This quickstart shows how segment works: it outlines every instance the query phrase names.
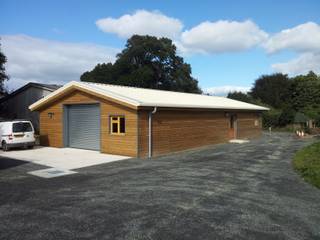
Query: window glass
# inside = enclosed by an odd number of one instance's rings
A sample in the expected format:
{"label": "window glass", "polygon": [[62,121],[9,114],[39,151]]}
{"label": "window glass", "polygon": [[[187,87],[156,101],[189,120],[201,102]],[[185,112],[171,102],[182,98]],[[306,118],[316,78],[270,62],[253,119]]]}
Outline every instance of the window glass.
{"label": "window glass", "polygon": [[13,123],[12,131],[15,133],[16,132],[32,132],[32,128],[30,123],[26,122],[19,122],[17,123]]}
{"label": "window glass", "polygon": [[118,123],[112,123],[112,133],[118,133]]}
{"label": "window glass", "polygon": [[119,128],[120,132],[121,133],[125,133],[125,118],[124,117],[120,117],[120,130]]}
{"label": "window glass", "polygon": [[113,134],[124,134],[125,132],[125,118],[122,116],[111,116],[110,119],[110,133]]}

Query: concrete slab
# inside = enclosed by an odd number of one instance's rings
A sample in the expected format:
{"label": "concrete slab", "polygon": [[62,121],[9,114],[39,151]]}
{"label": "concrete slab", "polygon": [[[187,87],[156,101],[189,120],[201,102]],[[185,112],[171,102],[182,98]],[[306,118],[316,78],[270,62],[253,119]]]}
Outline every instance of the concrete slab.
{"label": "concrete slab", "polygon": [[28,174],[29,174],[40,177],[45,178],[51,178],[63,176],[72,174],[77,173],[77,172],[69,170],[60,169],[54,168],[48,168],[44,169],[33,171],[28,172]]}
{"label": "concrete slab", "polygon": [[23,160],[53,168],[69,170],[87,167],[122,160],[128,159],[131,157],[118,155],[105,154],[95,151],[79,149],[67,148],[38,147],[33,148],[35,149],[23,150],[11,150],[7,152],[0,152],[0,156],[7,157],[7,158]]}
{"label": "concrete slab", "polygon": [[235,143],[239,144],[248,143],[249,141],[250,140],[242,139],[233,139],[228,141],[231,143]]}

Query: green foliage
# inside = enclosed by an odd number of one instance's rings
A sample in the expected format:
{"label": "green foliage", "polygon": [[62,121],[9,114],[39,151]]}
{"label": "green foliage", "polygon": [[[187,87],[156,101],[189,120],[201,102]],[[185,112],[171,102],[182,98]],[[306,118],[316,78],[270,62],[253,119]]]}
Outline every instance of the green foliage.
{"label": "green foliage", "polygon": [[245,102],[250,103],[254,103],[255,101],[250,95],[239,91],[235,91],[233,92],[229,92],[227,96],[227,98],[233,99],[236,100]]}
{"label": "green foliage", "polygon": [[317,127],[320,127],[320,104],[319,106],[305,107],[303,110],[304,113],[309,117],[314,120]]}
{"label": "green foliage", "polygon": [[281,108],[288,98],[290,96],[291,82],[288,77],[289,76],[279,73],[268,75],[264,75],[259,78],[255,81],[254,86],[251,90],[250,95],[255,99],[260,99],[264,103],[269,105],[275,108]]}
{"label": "green foliage", "polygon": [[86,81],[139,87],[157,89],[185,92],[200,93],[202,92],[198,86],[198,81],[191,76],[191,68],[189,64],[184,63],[184,59],[176,55],[176,47],[169,38],[158,38],[150,36],[144,36],[134,35],[127,41],[125,49],[117,55],[117,59],[115,63],[99,64],[90,72],[85,72],[81,77],[81,81]]}
{"label": "green foliage", "polygon": [[320,188],[320,142],[317,142],[297,152],[294,158],[293,163],[294,168],[304,179],[306,181],[310,183],[319,188]]}
{"label": "green foliage", "polygon": [[266,111],[262,113],[262,120],[263,126],[264,128],[273,127],[278,127],[279,125],[279,120],[282,113],[282,111],[281,110],[273,109],[272,108],[268,111]]}
{"label": "green foliage", "polygon": [[[310,72],[306,75],[300,75],[290,79],[288,76],[279,73],[268,75],[264,75],[257,79],[251,91],[247,96],[251,96],[253,100],[251,103],[259,103],[259,101],[263,104],[269,105],[272,109],[268,112],[263,113],[263,125],[266,127],[285,127],[285,126],[293,123],[296,114],[299,112],[316,121],[316,125],[320,127],[320,76],[317,76],[314,72]],[[243,100],[245,96],[241,96]]]}
{"label": "green foliage", "polygon": [[305,112],[306,113],[312,109],[318,109],[320,105],[320,76],[317,76],[314,72],[310,72],[306,75],[301,75],[297,76],[292,79],[291,96],[291,104],[293,108],[297,111]]}
{"label": "green foliage", "polygon": [[2,53],[1,48],[1,43],[0,46],[0,93],[6,93],[6,91],[4,87],[4,82],[9,79],[9,77],[5,72],[5,66],[4,66],[7,61],[7,60],[6,56]]}
{"label": "green foliage", "polygon": [[281,111],[281,113],[279,117],[278,126],[280,127],[284,127],[288,125],[293,123],[296,112],[291,108],[289,107],[284,107]]}

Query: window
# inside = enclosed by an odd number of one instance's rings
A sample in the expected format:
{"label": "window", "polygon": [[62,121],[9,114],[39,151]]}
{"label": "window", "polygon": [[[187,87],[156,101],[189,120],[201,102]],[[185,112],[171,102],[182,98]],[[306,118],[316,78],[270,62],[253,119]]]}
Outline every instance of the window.
{"label": "window", "polygon": [[111,130],[110,133],[114,135],[121,135],[125,134],[125,120],[124,116],[111,116],[110,119],[110,126]]}
{"label": "window", "polygon": [[18,123],[13,123],[12,130],[14,133],[21,132],[32,132],[32,127],[30,123],[26,122],[16,122]]}

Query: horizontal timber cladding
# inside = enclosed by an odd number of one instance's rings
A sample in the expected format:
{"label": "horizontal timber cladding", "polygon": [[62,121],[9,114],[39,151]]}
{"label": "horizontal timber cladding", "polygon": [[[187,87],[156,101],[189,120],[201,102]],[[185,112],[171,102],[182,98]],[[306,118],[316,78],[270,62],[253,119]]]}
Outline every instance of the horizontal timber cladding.
{"label": "horizontal timber cladding", "polygon": [[[87,93],[76,90],[72,92],[40,110],[40,137],[41,145],[56,147],[63,147],[63,105],[78,104],[100,103],[100,110],[101,114],[100,118],[101,140],[101,152],[113,154],[133,156],[137,156],[137,114],[136,110],[127,107],[107,100],[96,97]],[[110,134],[109,127],[109,118],[113,115],[118,115],[125,116],[126,125],[125,134],[119,136]]]}
{"label": "horizontal timber cladding", "polygon": [[237,137],[240,139],[252,138],[259,137],[262,133],[262,121],[261,116],[262,115],[257,112],[253,112],[249,113],[238,113],[237,116],[237,128],[238,126]]}
{"label": "horizontal timber cladding", "polygon": [[[152,152],[153,156],[209,145],[226,142],[229,140],[230,118],[222,111],[176,110],[158,110],[152,117]],[[259,115],[256,113],[240,112],[242,113],[236,113],[238,118],[238,138],[250,138],[255,137],[261,134],[261,123]],[[139,157],[147,157],[148,153],[148,111],[139,111]],[[258,126],[256,126],[257,122],[258,120]]]}
{"label": "horizontal timber cladding", "polygon": [[[152,128],[152,134],[153,156],[194,148],[202,146],[225,142],[228,141],[229,122],[228,118],[225,117],[224,112],[202,111],[180,111],[160,110],[153,115]],[[139,114],[140,137],[139,135],[139,156],[146,157],[148,152],[148,111],[141,111]]]}

